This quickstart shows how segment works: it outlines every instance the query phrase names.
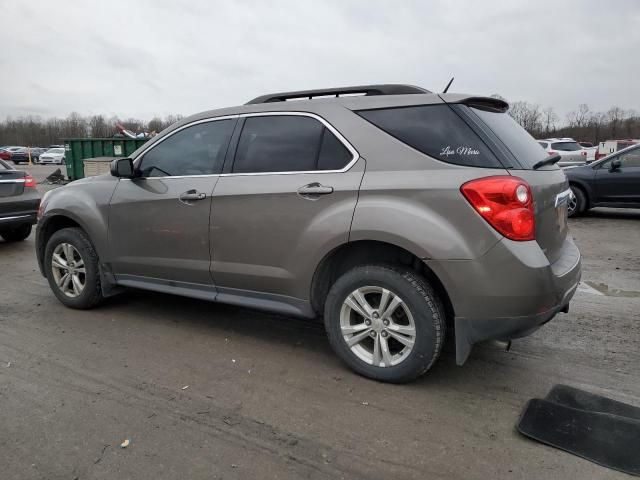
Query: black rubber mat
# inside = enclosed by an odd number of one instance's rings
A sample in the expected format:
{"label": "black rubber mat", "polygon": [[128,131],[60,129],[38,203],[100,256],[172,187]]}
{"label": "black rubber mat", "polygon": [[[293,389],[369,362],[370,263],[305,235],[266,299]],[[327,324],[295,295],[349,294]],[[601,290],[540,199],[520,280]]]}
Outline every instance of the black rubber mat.
{"label": "black rubber mat", "polygon": [[582,410],[541,399],[531,399],[528,404],[517,426],[520,433],[535,440],[566,451],[606,467],[640,477],[640,420],[594,411]]}
{"label": "black rubber mat", "polygon": [[547,395],[546,400],[555,403],[582,410],[612,414],[633,419],[640,420],[640,408],[620,402],[595,394],[564,385],[555,385]]}

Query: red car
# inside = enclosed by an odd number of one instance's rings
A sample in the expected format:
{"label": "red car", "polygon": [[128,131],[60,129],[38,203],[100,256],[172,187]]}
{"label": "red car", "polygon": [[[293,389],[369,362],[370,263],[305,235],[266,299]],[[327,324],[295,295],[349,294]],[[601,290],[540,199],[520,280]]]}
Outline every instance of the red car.
{"label": "red car", "polygon": [[0,159],[6,161],[11,159],[11,154],[8,150],[2,149],[0,149]]}

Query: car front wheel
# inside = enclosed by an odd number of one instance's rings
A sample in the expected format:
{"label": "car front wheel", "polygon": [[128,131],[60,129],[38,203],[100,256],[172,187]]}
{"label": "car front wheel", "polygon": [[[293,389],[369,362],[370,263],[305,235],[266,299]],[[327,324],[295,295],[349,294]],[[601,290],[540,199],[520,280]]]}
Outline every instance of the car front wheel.
{"label": "car front wheel", "polygon": [[574,217],[579,215],[584,212],[587,203],[585,194],[579,187],[571,186],[571,196],[567,208],[568,217]]}
{"label": "car front wheel", "polygon": [[337,354],[357,373],[376,380],[394,383],[403,383],[413,380],[427,371],[439,357],[445,337],[445,321],[444,310],[439,298],[426,280],[413,271],[399,267],[382,265],[372,265],[353,268],[338,279],[329,292],[325,305],[325,325],[330,343]]}
{"label": "car front wheel", "polygon": [[65,228],[54,233],[46,244],[44,263],[46,275],[51,288],[56,297],[65,305],[72,308],[83,309],[92,308],[103,300],[101,289],[98,259],[97,254],[85,232],[79,228]]}

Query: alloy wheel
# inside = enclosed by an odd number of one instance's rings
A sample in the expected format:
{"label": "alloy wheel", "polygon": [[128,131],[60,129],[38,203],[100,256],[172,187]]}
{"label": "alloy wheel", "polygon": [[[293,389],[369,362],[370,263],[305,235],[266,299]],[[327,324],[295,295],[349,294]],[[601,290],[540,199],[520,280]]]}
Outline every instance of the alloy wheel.
{"label": "alloy wheel", "polygon": [[575,211],[577,208],[577,198],[571,189],[567,208],[568,210],[568,215],[572,215]]}
{"label": "alloy wheel", "polygon": [[54,250],[51,258],[51,262],[53,278],[57,286],[64,295],[74,298],[79,296],[84,289],[86,282],[86,269],[82,258],[78,250],[71,243],[60,243]]}
{"label": "alloy wheel", "polygon": [[340,311],[340,328],[343,339],[352,352],[360,359],[370,365],[378,367],[388,367],[398,365],[407,358],[413,349],[416,339],[416,329],[413,317],[406,303],[396,294],[385,288],[377,286],[365,286],[357,289],[347,296]]}

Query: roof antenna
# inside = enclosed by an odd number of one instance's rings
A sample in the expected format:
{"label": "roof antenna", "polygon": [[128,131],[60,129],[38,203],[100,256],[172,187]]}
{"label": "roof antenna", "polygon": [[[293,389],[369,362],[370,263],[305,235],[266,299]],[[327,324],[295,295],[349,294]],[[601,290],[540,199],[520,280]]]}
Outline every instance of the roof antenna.
{"label": "roof antenna", "polygon": [[443,92],[441,93],[447,93],[448,90],[452,83],[454,79],[454,77],[453,76],[446,86]]}

